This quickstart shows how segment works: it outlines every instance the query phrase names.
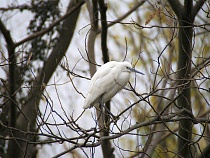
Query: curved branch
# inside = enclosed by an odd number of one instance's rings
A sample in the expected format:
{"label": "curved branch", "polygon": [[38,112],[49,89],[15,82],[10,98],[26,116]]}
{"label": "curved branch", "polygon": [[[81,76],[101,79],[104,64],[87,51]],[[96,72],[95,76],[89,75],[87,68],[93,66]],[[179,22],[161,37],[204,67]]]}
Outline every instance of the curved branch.
{"label": "curved branch", "polygon": [[127,17],[132,13],[139,7],[145,3],[146,1],[147,0],[142,0],[144,1],[139,2],[134,6],[126,13],[117,19],[113,21],[108,24],[108,27],[110,27],[115,24],[121,21]]}
{"label": "curved branch", "polygon": [[1,20],[0,21],[0,30],[2,33],[5,39],[7,45],[9,66],[9,94],[11,99],[10,102],[10,116],[9,114],[10,120],[10,125],[13,127],[15,127],[16,117],[17,110],[16,112],[16,110],[17,106],[15,102],[16,98],[16,75],[15,70],[16,62],[15,49],[15,45],[14,41],[13,41],[9,30],[7,30],[7,29]]}
{"label": "curved branch", "polygon": [[191,72],[191,78],[192,78],[197,75],[197,73],[201,72],[199,71],[206,67],[210,65],[210,56],[206,57],[208,58],[204,58],[204,60],[197,64],[196,67],[193,68]]}
{"label": "curved branch", "polygon": [[3,23],[1,19],[0,20],[0,30],[2,33],[4,37],[8,47],[10,47],[14,48],[14,40],[13,42],[12,38],[10,34],[10,30],[9,32]]}
{"label": "curved branch", "polygon": [[57,25],[62,21],[66,19],[68,17],[73,13],[85,3],[84,0],[83,0],[79,2],[73,7],[64,15],[58,19],[58,20],[53,23],[47,28],[43,30],[37,32],[31,35],[30,35],[27,37],[16,43],[15,42],[15,47],[16,47],[22,44],[35,38],[39,36],[41,36],[50,31]]}
{"label": "curved branch", "polygon": [[90,73],[92,77],[96,71],[95,58],[95,51],[94,47],[97,34],[98,26],[98,17],[97,4],[98,6],[97,0],[92,0],[92,4],[90,1],[87,1],[87,4],[90,17],[91,23],[92,24],[91,27],[90,32],[88,36],[87,51],[87,56],[89,61]]}
{"label": "curved branch", "polygon": [[196,3],[193,8],[193,13],[192,14],[194,19],[195,17],[203,5],[206,1],[207,0],[198,0],[200,1],[196,1]]}
{"label": "curved branch", "polygon": [[[108,28],[112,26],[117,23],[118,23],[127,17],[132,13],[139,7],[145,3],[147,1],[145,0],[142,1],[138,3],[134,6],[126,13],[117,19],[113,21],[110,22],[110,20],[108,25],[107,23],[107,28]],[[101,33],[102,30],[98,30],[97,34]]]}
{"label": "curved branch", "polygon": [[205,158],[206,156],[206,158],[210,157],[210,151],[209,153],[210,149],[210,144],[208,144],[204,149],[201,154],[200,154],[198,158]]}

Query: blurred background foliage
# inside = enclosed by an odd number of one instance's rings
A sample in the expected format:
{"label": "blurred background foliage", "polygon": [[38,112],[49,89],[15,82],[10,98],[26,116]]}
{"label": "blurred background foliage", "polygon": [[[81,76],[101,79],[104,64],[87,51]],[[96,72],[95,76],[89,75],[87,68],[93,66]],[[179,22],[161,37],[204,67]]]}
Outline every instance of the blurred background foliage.
{"label": "blurred background foliage", "polygon": [[[109,27],[107,40],[108,46],[108,52],[111,60],[121,61],[126,60],[130,62],[138,69],[142,71],[146,74],[144,77],[136,75],[132,77],[130,82],[139,96],[135,93],[124,90],[118,94],[111,102],[112,110],[113,114],[118,114],[129,106],[133,104],[131,108],[122,114],[117,124],[120,129],[124,130],[137,123],[149,121],[157,115],[157,113],[163,110],[169,102],[176,98],[177,94],[177,71],[178,49],[178,20],[167,1],[147,1],[140,6],[125,18],[119,22],[113,23],[112,22],[125,14],[140,2],[129,0],[123,0],[121,1],[107,1],[107,19]],[[48,136],[37,139],[41,142],[38,147],[38,157],[51,157],[59,153],[72,147],[67,141],[61,142],[60,138],[71,138],[79,136],[78,132],[71,129],[65,124],[71,115],[76,118],[80,115],[89,82],[85,77],[89,77],[89,72],[86,43],[87,45],[87,38],[91,25],[86,4],[82,8],[81,12],[77,21],[77,25],[73,33],[73,37],[65,56],[59,64],[50,81],[46,86],[42,100],[39,104],[38,116],[36,124],[37,131],[40,135],[44,134],[48,134],[53,136],[58,135],[57,142],[46,143],[55,139]],[[45,0],[41,1],[37,0],[26,1],[22,0],[5,2],[0,5],[1,20],[10,32],[14,41],[20,41],[26,37],[46,29],[65,14],[69,2],[60,0]],[[18,46],[15,50],[16,63],[15,67],[17,80],[16,85],[16,98],[17,104],[20,108],[27,102],[30,91],[30,87],[42,69],[55,46],[59,42],[60,32],[63,22],[61,22],[49,31]],[[152,148],[152,152],[151,157],[174,157],[177,153],[177,134],[179,122],[175,121],[159,123],[138,128],[126,135],[111,141],[113,145],[116,157],[133,157],[138,156]],[[206,2],[196,17],[193,28],[192,65],[192,72],[197,71],[202,62],[209,59],[210,46],[209,3]],[[207,118],[209,111],[210,98],[209,91],[210,84],[209,75],[209,63],[193,77],[191,86],[192,107],[195,118]],[[0,58],[1,80],[0,84],[1,98],[1,107],[0,119],[6,126],[8,117],[8,109],[4,107],[8,94],[8,79],[9,71],[8,66],[7,43],[1,34],[0,50],[1,52]],[[196,145],[198,156],[209,143],[209,125],[204,123],[193,125],[193,131],[192,140]],[[85,113],[78,123],[81,128],[90,129],[96,126],[94,119],[94,110]],[[93,151],[87,149],[83,150],[72,150],[71,157],[83,157],[92,154],[101,155],[100,147],[96,147]],[[95,41],[96,63],[100,65],[103,64],[100,42],[101,42],[99,33]],[[173,114],[179,110],[175,101],[164,113],[163,116]],[[5,140],[1,140],[0,150],[3,156],[6,153],[7,147]],[[113,134],[119,132],[115,124],[111,124],[109,132]],[[2,137],[6,137],[8,131],[2,129],[0,133]],[[143,101],[137,102],[143,97],[147,97]],[[129,85],[125,88],[132,89]],[[22,23],[22,17],[24,17],[24,23]],[[60,144],[58,148],[54,145]],[[99,21],[99,29],[101,28]]]}

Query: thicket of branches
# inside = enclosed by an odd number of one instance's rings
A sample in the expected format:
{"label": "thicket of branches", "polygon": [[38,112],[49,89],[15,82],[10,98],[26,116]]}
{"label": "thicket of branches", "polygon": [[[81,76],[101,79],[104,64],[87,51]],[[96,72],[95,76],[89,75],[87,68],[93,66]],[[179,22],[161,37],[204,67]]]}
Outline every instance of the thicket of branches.
{"label": "thicket of branches", "polygon": [[[0,140],[0,157],[57,157],[69,155],[73,157],[95,157],[102,154],[104,158],[119,157],[140,157],[144,158],[151,157],[210,157],[210,121],[209,117],[210,107],[210,73],[209,69],[210,61],[210,22],[210,5],[208,0],[187,0],[183,2],[171,0],[149,1],[112,1],[94,0],[86,1],[82,0],[66,2],[59,0],[53,0],[36,1],[32,0],[10,3],[0,7],[1,16],[0,21],[1,42],[0,47]],[[107,108],[119,119],[113,119],[107,114],[103,112],[104,125],[98,125],[94,109],[83,112],[82,108],[90,77],[93,76],[98,66],[111,60],[121,61],[126,60],[145,73],[145,77],[134,75],[125,89],[110,102],[106,103]],[[21,22],[22,29],[18,27]],[[19,19],[23,15],[23,20]]]}

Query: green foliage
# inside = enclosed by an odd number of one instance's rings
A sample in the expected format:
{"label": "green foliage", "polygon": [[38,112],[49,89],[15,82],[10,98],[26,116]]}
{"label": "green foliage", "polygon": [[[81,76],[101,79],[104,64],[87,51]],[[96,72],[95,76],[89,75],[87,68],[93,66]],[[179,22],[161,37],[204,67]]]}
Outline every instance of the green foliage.
{"label": "green foliage", "polygon": [[[46,29],[51,23],[60,17],[59,2],[59,0],[52,0],[54,1],[49,0],[46,0],[42,1],[31,1],[31,11],[34,15],[33,19],[30,22],[28,29],[29,34],[35,33],[42,30]],[[44,61],[46,60],[46,56],[48,53],[48,51],[52,50],[54,47],[57,41],[57,37],[55,35],[59,30],[59,26],[55,26],[51,31],[44,35],[34,39],[34,40],[31,41],[31,47],[29,51],[30,52],[34,53],[33,54],[32,60],[39,60]]]}
{"label": "green foliage", "polygon": [[[39,72],[38,71],[39,67],[44,64],[41,64],[37,65],[37,61],[38,62],[42,63],[46,61],[51,50],[55,47],[59,33],[60,25],[54,27],[52,27],[54,28],[50,31],[41,36],[39,36],[30,41],[29,42],[26,46],[21,52],[17,53],[17,56],[24,62],[16,67],[17,76],[20,76],[17,82],[17,86],[23,85],[21,84],[23,83],[27,83],[27,85],[31,85],[31,84],[34,79],[34,75]],[[30,35],[40,31],[42,31],[49,27],[50,23],[51,24],[61,16],[61,12],[59,6],[59,0],[43,0],[41,1],[31,1],[30,7],[28,7],[31,12],[33,16],[33,17],[28,26],[28,34]],[[19,100],[21,105],[25,104],[26,94],[28,94],[24,92],[20,89],[18,92],[20,97]],[[28,63],[25,61],[30,60]],[[33,72],[34,74],[30,73]]]}

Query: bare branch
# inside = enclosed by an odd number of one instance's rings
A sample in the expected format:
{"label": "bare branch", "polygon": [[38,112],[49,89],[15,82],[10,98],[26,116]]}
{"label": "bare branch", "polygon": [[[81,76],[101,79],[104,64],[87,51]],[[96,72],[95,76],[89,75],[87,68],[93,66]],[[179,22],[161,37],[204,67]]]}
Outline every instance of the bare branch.
{"label": "bare branch", "polygon": [[96,67],[95,62],[96,64],[95,57],[95,49],[94,49],[96,37],[97,36],[98,24],[98,17],[97,4],[98,6],[97,0],[92,0],[92,4],[91,1],[89,1],[87,2],[88,6],[92,6],[92,8],[90,7],[88,7],[89,15],[90,15],[91,25],[92,23],[90,31],[88,35],[88,45],[87,43],[88,48],[86,49],[88,49],[86,53],[87,53],[88,61],[89,59],[89,63],[90,73],[92,77],[96,71]]}
{"label": "bare branch", "polygon": [[[74,2],[71,2],[68,7],[69,12],[67,13],[72,12],[71,16],[68,16],[63,23],[63,25],[60,33],[60,37],[59,41],[54,49],[51,53],[48,59],[40,72],[39,76],[35,78],[30,94],[27,99],[28,99],[25,104],[22,108],[21,110],[25,115],[20,114],[16,119],[16,126],[18,129],[22,129],[24,131],[34,131],[35,129],[34,127],[35,125],[38,112],[38,108],[37,107],[39,103],[44,90],[48,82],[60,61],[65,54],[71,40],[73,36],[73,34],[76,24],[77,19],[80,11],[79,7],[75,8],[75,6]],[[27,140],[27,143],[22,142],[18,142],[18,144],[14,141],[10,141],[8,146],[8,151],[13,151],[14,147],[17,150],[14,152],[7,152],[12,155],[9,156],[13,158],[15,153],[17,157],[23,155],[19,149],[19,145],[23,150],[28,150],[28,154],[32,154],[30,150],[34,150],[34,146],[29,147],[28,142]],[[24,138],[25,136],[18,132],[13,134],[15,138]],[[27,139],[29,140],[33,140],[35,136],[28,136]],[[83,4],[83,0],[82,3],[80,0],[79,5]]]}
{"label": "bare branch", "polygon": [[67,18],[67,17],[73,13],[84,4],[84,0],[80,0],[79,3],[78,3],[73,7],[64,15],[61,17],[56,21],[52,23],[49,27],[45,29],[40,31],[28,36],[29,37],[27,37],[16,43],[15,42],[15,47],[16,47],[22,44],[35,38],[39,36],[41,36],[50,31],[57,25],[62,21]]}
{"label": "bare branch", "polygon": [[142,0],[141,2],[136,2],[138,3],[134,6],[126,13],[117,19],[113,21],[111,21],[108,25],[108,27],[110,27],[115,24],[119,22],[120,22],[127,17],[132,13],[146,2],[146,0]]}
{"label": "bare branch", "polygon": [[198,13],[200,9],[201,9],[203,5],[206,1],[207,0],[198,0],[200,1],[196,1],[196,3],[193,8],[193,12],[192,15],[193,13],[193,18],[195,18],[195,17]]}
{"label": "bare branch", "polygon": [[107,45],[107,20],[106,15],[107,7],[105,3],[104,4],[104,0],[99,0],[99,4],[101,17],[101,28],[102,26],[101,35],[101,44],[103,56],[104,63],[108,62],[109,61],[109,57]]}
{"label": "bare branch", "polygon": [[15,47],[14,41],[13,41],[11,36],[10,31],[9,32],[3,23],[1,19],[0,20],[0,30],[2,33],[4,37],[6,42],[9,49],[14,49],[14,45]]}

